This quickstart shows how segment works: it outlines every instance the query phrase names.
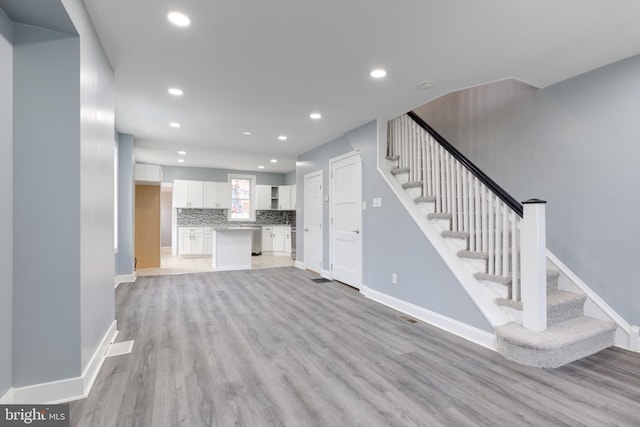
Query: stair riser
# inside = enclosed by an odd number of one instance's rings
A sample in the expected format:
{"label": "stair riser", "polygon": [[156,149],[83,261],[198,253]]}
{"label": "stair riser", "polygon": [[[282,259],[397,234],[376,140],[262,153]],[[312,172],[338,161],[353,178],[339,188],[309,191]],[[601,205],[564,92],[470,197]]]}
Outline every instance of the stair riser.
{"label": "stair riser", "polygon": [[451,238],[445,237],[445,240],[452,249],[456,252],[457,252],[461,250],[466,250],[468,249],[466,240],[457,238]]}
{"label": "stair riser", "polygon": [[487,265],[486,260],[481,259],[461,258],[462,262],[473,272],[486,272],[487,268]]}
{"label": "stair riser", "polygon": [[406,190],[411,197],[414,198],[418,197],[422,195],[422,188],[420,187],[413,187]]}
{"label": "stair riser", "polygon": [[434,213],[435,211],[435,203],[421,202],[419,205],[420,210],[423,214],[427,215],[430,213]]}
{"label": "stair riser", "polygon": [[409,179],[409,173],[407,172],[405,173],[401,173],[394,175],[397,180],[402,184],[407,183]]}
{"label": "stair riser", "polygon": [[490,291],[494,298],[510,298],[510,289],[508,286],[497,283],[490,281],[483,280],[479,282]]}
{"label": "stair riser", "polygon": [[451,228],[451,220],[449,219],[430,219],[429,221],[441,230],[443,231],[446,230],[450,230]]}

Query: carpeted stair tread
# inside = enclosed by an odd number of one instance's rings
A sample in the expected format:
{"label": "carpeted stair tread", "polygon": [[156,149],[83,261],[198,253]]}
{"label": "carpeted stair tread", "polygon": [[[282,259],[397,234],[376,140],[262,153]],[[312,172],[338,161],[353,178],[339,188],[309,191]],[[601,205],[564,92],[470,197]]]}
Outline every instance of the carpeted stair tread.
{"label": "carpeted stair tread", "polygon": [[409,172],[409,168],[407,167],[404,167],[400,168],[394,168],[389,172],[393,175],[396,175]]}
{"label": "carpeted stair tread", "polygon": [[415,181],[413,182],[407,182],[402,184],[403,189],[407,189],[421,187],[423,183],[421,182],[423,181]]}
{"label": "carpeted stair tread", "polygon": [[438,219],[444,219],[448,220],[452,219],[452,217],[451,213],[445,212],[438,212],[434,213],[430,213],[426,215],[429,220]]}
{"label": "carpeted stair tread", "polygon": [[601,320],[586,316],[571,319],[549,327],[545,331],[539,332],[532,331],[514,322],[511,322],[496,328],[496,332],[500,339],[504,340],[510,343],[534,349],[544,350],[555,349],[564,346],[576,343],[582,340],[601,333],[615,331],[616,325],[614,322]]}
{"label": "carpeted stair tread", "polygon": [[[582,309],[583,305],[586,300],[586,295],[565,291],[555,290],[547,292],[547,310],[548,312],[569,306],[578,306]],[[503,298],[496,298],[496,304],[516,309],[521,311],[523,306],[521,301],[515,301]]]}
{"label": "carpeted stair tread", "polygon": [[[510,287],[512,280],[512,276],[503,276],[495,275],[483,272],[477,272],[473,274],[475,278],[480,281],[490,281],[496,283],[505,285]],[[557,283],[560,273],[560,272],[554,269],[549,268],[547,271],[547,287],[550,291],[557,290]]]}
{"label": "carpeted stair tread", "polygon": [[524,365],[545,368],[555,368],[598,352],[613,345],[616,326],[614,322],[600,320],[585,316],[581,316],[550,326],[546,331],[536,332],[529,330],[514,322],[503,325],[496,328],[497,350],[505,358]]}
{"label": "carpeted stair tread", "polygon": [[469,233],[464,231],[457,231],[445,230],[441,233],[442,237],[448,238],[463,239],[465,240],[469,238]]}
{"label": "carpeted stair tread", "polygon": [[510,276],[502,276],[481,272],[477,272],[473,274],[475,278],[480,281],[489,281],[507,286],[511,285],[512,279]]}
{"label": "carpeted stair tread", "polygon": [[418,204],[419,203],[431,203],[435,202],[437,198],[436,197],[436,196],[431,195],[433,196],[421,196],[417,197],[414,199],[414,203]]}
{"label": "carpeted stair tread", "polygon": [[485,260],[489,257],[487,253],[483,252],[478,252],[466,250],[462,250],[457,252],[457,255],[462,258],[466,258],[477,259]]}

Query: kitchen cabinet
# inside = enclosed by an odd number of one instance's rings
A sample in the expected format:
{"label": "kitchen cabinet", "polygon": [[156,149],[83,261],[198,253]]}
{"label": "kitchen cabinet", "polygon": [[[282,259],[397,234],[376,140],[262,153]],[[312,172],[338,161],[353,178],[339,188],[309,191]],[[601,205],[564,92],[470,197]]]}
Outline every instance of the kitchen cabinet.
{"label": "kitchen cabinet", "polygon": [[203,248],[203,253],[207,255],[211,255],[213,253],[214,235],[214,229],[211,227],[204,227]]}
{"label": "kitchen cabinet", "polygon": [[178,254],[182,256],[185,255],[200,255],[204,254],[204,227],[179,227],[178,236],[179,250]]}
{"label": "kitchen cabinet", "polygon": [[256,185],[256,210],[268,210],[272,209],[272,187],[269,185]]}
{"label": "kitchen cabinet", "polygon": [[275,226],[267,226],[262,228],[262,247],[263,253],[269,253],[279,255],[291,255],[291,226]]}
{"label": "kitchen cabinet", "polygon": [[173,189],[173,208],[203,208],[203,201],[204,183],[201,181],[194,181],[174,180]]}
{"label": "kitchen cabinet", "polygon": [[278,210],[291,210],[291,186],[287,185],[278,187]]}
{"label": "kitchen cabinet", "polygon": [[291,188],[291,202],[290,209],[292,210],[296,210],[297,206],[297,192],[296,194],[297,189],[296,185],[292,185]]}
{"label": "kitchen cabinet", "polygon": [[226,182],[204,182],[203,201],[203,207],[213,209],[231,209],[231,185]]}
{"label": "kitchen cabinet", "polygon": [[263,253],[268,252],[272,252],[273,250],[273,227],[262,227],[262,249]]}

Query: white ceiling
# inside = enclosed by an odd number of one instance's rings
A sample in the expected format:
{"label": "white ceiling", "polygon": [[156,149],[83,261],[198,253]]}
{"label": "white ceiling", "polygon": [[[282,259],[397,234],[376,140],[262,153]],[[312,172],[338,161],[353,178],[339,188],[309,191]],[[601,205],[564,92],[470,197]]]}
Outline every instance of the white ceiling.
{"label": "white ceiling", "polygon": [[[265,165],[264,171],[285,172],[294,170],[297,156],[377,117],[390,118],[453,90],[513,76],[541,88],[601,66],[640,53],[640,2],[633,0],[451,0],[323,0],[282,0],[260,1],[236,0],[83,0],[115,71],[116,93],[116,124],[119,131],[135,135],[137,161],[178,166],[178,149],[187,151],[185,166],[202,166],[256,171],[259,164]],[[178,29],[168,22],[165,15],[173,9],[191,16],[192,26]],[[375,67],[385,68],[389,74],[383,80],[373,80],[368,73]],[[184,89],[184,96],[177,98],[166,94],[171,85]],[[436,82],[428,92],[417,86],[426,79]],[[320,121],[312,121],[308,115],[316,110],[324,115]],[[173,120],[182,124],[180,129],[171,129],[167,124]],[[289,137],[284,143],[276,139],[281,133]],[[275,165],[268,160],[278,158]]]}

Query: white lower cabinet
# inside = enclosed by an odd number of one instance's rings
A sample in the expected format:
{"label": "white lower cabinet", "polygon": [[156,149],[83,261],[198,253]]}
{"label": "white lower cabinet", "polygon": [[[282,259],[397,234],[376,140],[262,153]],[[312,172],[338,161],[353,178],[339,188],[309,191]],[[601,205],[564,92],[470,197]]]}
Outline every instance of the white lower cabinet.
{"label": "white lower cabinet", "polygon": [[262,248],[263,252],[284,255],[291,255],[291,226],[266,226],[262,228]]}
{"label": "white lower cabinet", "polygon": [[214,231],[212,227],[204,227],[204,254],[209,255],[213,254],[213,248],[214,238],[213,231]]}
{"label": "white lower cabinet", "polygon": [[178,252],[179,255],[199,255],[204,254],[204,227],[178,227],[178,243],[179,241]]}

